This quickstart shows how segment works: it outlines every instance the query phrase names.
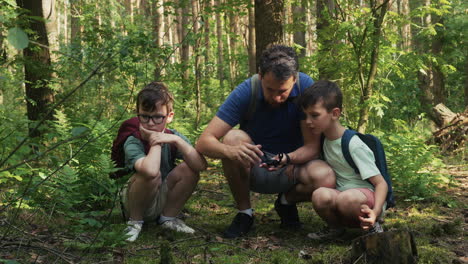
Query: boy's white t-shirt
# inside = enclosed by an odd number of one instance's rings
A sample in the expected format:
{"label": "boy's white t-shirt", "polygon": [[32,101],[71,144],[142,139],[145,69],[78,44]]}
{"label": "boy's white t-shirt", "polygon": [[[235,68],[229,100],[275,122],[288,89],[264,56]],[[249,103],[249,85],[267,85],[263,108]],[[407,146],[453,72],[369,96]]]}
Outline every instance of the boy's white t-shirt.
{"label": "boy's white t-shirt", "polygon": [[331,141],[325,138],[323,149],[326,161],[327,161],[334,171],[336,175],[336,190],[343,191],[353,188],[367,188],[374,191],[374,186],[365,179],[375,176],[380,175],[380,171],[375,164],[375,158],[371,149],[357,136],[353,136],[350,141],[349,150],[351,157],[359,170],[360,174],[356,173],[346,160],[342,152],[341,143],[342,138]]}

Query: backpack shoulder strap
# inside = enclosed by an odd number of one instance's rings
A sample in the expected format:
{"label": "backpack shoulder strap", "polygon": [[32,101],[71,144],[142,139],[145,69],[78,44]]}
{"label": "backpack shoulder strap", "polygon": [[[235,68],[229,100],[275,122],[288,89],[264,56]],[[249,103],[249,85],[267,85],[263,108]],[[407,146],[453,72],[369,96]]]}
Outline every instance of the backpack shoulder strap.
{"label": "backpack shoulder strap", "polygon": [[300,74],[301,73],[297,72],[296,78],[296,82],[298,89],[299,93],[299,97],[302,93],[300,81]]}
{"label": "backpack shoulder strap", "polygon": [[359,171],[352,158],[350,153],[349,148],[350,141],[353,136],[357,134],[357,132],[353,130],[349,129],[346,129],[342,137],[341,142],[342,151],[345,159],[348,163],[355,171],[357,173],[359,173]]}
{"label": "backpack shoulder strap", "polygon": [[249,105],[246,116],[245,120],[251,120],[256,109],[256,105],[258,92],[260,86],[260,82],[258,74],[256,74],[252,76],[251,81],[251,93]]}
{"label": "backpack shoulder strap", "polygon": [[260,86],[260,82],[258,74],[256,74],[252,76],[250,81],[251,83],[250,92],[251,90],[249,105],[246,113],[241,118],[240,122],[240,126],[241,130],[244,126],[245,128],[246,123],[252,119],[255,111],[256,109],[256,104],[257,100],[258,90]]}

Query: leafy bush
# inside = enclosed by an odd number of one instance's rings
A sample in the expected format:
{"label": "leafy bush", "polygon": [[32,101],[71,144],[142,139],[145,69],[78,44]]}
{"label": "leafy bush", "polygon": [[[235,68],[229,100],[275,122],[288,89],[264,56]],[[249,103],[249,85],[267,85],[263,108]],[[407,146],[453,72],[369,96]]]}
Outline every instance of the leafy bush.
{"label": "leafy bush", "polygon": [[442,165],[442,161],[437,156],[438,148],[433,145],[427,145],[425,138],[421,137],[423,131],[416,131],[407,125],[405,121],[399,120],[394,120],[395,132],[393,132],[386,137],[381,137],[383,143],[386,151],[389,168],[397,196],[402,195],[397,199],[414,200],[423,200],[432,197],[441,188],[442,180],[442,176],[432,171]]}

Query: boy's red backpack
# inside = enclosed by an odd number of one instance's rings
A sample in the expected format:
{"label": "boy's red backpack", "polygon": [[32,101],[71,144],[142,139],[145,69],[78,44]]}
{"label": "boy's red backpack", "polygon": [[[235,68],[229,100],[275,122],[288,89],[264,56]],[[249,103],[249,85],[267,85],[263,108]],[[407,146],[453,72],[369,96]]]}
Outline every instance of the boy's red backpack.
{"label": "boy's red backpack", "polygon": [[[125,168],[125,161],[124,144],[129,136],[133,136],[138,139],[142,141],[145,149],[145,153],[149,152],[150,147],[147,141],[142,140],[141,135],[139,129],[139,122],[138,117],[134,117],[123,122],[119,129],[116,137],[113,142],[111,154],[111,159],[115,162],[115,166],[118,170],[109,174],[110,178],[117,179],[122,177],[132,172],[127,168]],[[173,158],[176,152],[175,146],[171,145],[171,152]],[[168,133],[173,134],[172,130],[165,128],[164,133]]]}

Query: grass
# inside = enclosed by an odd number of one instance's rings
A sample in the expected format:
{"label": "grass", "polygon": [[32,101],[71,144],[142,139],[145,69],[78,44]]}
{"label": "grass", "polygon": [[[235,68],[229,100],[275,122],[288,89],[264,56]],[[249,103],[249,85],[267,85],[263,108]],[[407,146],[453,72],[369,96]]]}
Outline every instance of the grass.
{"label": "grass", "polygon": [[[0,241],[0,263],[66,263],[70,261],[83,263],[159,263],[161,245],[167,240],[174,263],[350,263],[351,241],[363,234],[358,230],[349,230],[340,240],[315,242],[306,238],[306,233],[319,231],[325,224],[314,212],[311,203],[303,203],[298,206],[301,220],[304,224],[304,229],[293,233],[279,229],[279,218],[272,208],[276,195],[263,195],[252,193],[251,199],[255,210],[255,229],[247,237],[231,240],[223,239],[221,234],[230,223],[236,212],[231,194],[219,168],[214,167],[202,174],[199,185],[183,211],[186,223],[198,231],[192,236],[163,230],[155,223],[146,223],[139,239],[134,243],[128,244],[117,242],[89,248],[96,234],[89,233],[73,238],[67,237],[67,222],[43,213],[33,214],[30,209],[21,211],[19,219],[23,219],[29,215],[26,221],[10,221],[23,224],[13,227],[3,222],[0,228],[0,237],[9,229],[9,234],[4,241]],[[455,191],[444,193],[445,200],[450,202],[419,202],[398,200],[397,206],[387,212],[384,226],[385,230],[410,230],[414,233],[419,256],[419,263],[464,263],[468,246],[465,232],[467,205],[465,195],[459,196],[461,184],[454,184]],[[111,231],[117,235],[111,236],[106,240],[121,239],[120,234],[124,227],[117,205],[102,233],[107,234]],[[25,232],[29,234],[29,240],[34,247],[19,243]]]}

